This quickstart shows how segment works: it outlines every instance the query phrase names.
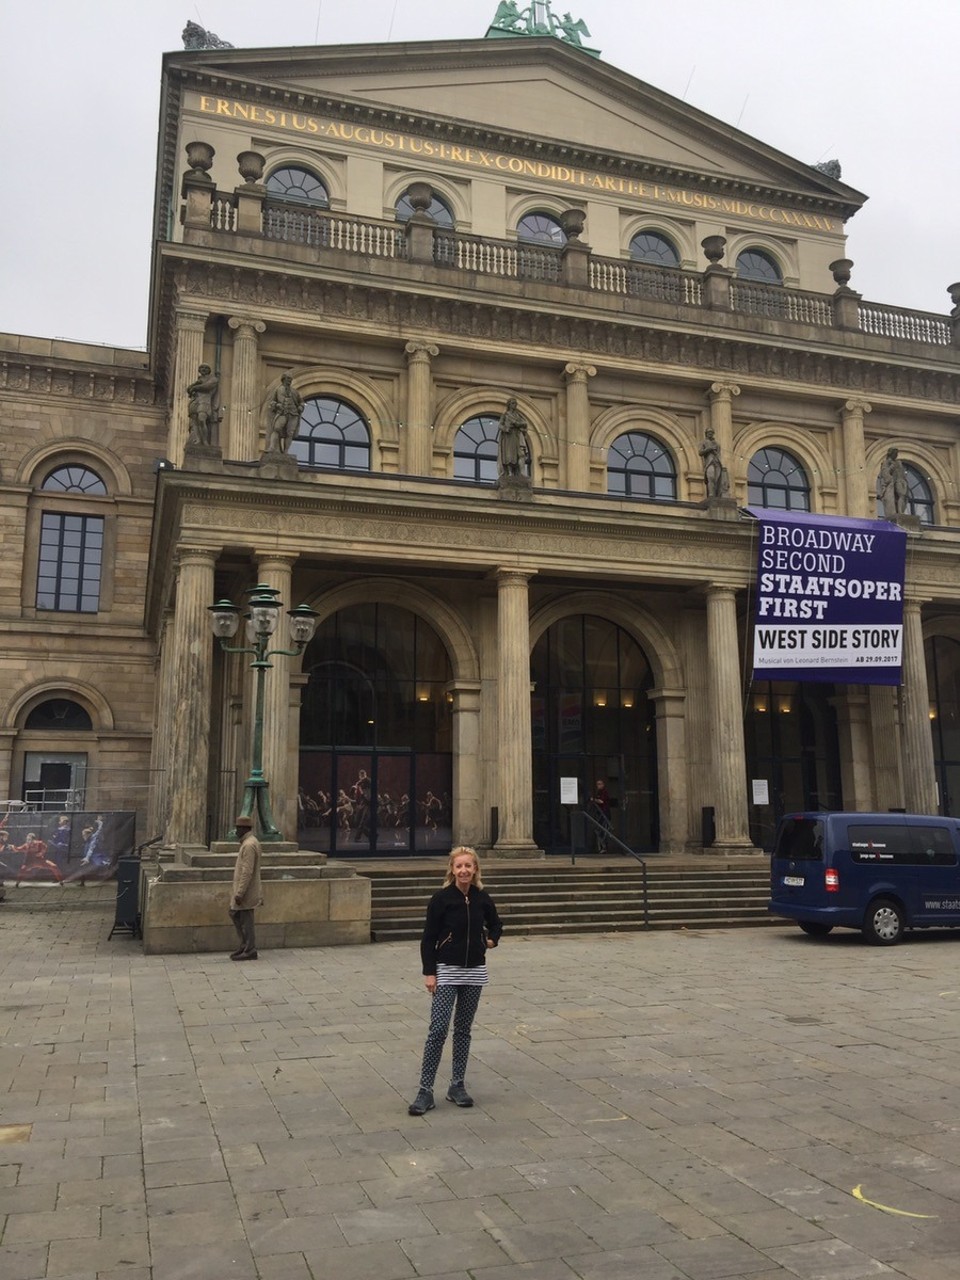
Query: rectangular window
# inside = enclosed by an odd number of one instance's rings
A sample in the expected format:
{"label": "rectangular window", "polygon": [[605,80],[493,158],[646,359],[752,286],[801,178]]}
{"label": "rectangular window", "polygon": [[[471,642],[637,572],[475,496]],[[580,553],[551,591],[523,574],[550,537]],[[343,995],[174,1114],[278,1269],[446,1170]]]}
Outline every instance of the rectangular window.
{"label": "rectangular window", "polygon": [[99,516],[84,516],[50,513],[42,513],[37,593],[37,608],[73,612],[97,612],[99,604],[104,528],[104,518]]}

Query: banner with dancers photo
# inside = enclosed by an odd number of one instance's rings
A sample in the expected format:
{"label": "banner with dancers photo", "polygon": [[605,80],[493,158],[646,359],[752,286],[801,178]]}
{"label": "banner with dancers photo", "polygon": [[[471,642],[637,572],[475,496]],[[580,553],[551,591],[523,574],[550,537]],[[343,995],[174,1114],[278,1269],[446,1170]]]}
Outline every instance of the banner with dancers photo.
{"label": "banner with dancers photo", "polygon": [[118,857],[133,853],[135,836],[135,814],[131,812],[24,812],[0,813],[0,880],[17,883],[41,882],[62,884],[109,879],[115,874]]}

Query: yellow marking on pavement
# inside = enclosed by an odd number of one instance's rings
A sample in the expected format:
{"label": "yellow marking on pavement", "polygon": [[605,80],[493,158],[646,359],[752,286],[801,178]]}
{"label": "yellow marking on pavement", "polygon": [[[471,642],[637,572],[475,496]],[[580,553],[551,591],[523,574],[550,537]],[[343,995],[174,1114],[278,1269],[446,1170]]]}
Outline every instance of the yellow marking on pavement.
{"label": "yellow marking on pavement", "polygon": [[954,996],[958,994],[956,991],[944,991],[939,993],[941,999],[948,996]]}
{"label": "yellow marking on pavement", "polygon": [[852,1191],[852,1195],[863,1203],[880,1211],[899,1216],[918,1219],[936,1219],[939,1215],[930,1215],[910,1212],[884,1205],[866,1198],[862,1193],[862,1184],[858,1184]]}
{"label": "yellow marking on pavement", "polygon": [[0,1126],[0,1143],[10,1143],[25,1142],[29,1140],[32,1132],[32,1124],[21,1124],[19,1125],[8,1125]]}

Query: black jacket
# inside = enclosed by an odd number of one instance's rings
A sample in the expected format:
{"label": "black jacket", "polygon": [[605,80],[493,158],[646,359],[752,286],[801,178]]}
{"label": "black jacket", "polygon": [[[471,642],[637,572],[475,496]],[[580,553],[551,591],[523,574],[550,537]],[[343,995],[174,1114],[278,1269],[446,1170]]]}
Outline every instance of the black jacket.
{"label": "black jacket", "polygon": [[493,901],[487,892],[472,885],[466,898],[457,885],[451,885],[435,893],[428,905],[421,945],[421,956],[424,976],[436,975],[438,963],[469,967],[484,964],[488,939],[496,946],[502,933],[502,925]]}

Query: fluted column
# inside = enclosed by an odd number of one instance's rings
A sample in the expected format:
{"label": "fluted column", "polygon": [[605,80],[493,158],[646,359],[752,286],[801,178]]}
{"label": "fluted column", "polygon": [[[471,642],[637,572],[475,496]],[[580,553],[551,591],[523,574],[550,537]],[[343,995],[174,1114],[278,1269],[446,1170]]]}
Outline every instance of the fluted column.
{"label": "fluted column", "polygon": [[868,690],[875,802],[877,811],[904,807],[903,765],[901,751],[899,688],[883,685],[869,685]]}
{"label": "fluted column", "polygon": [[532,752],[528,583],[531,573],[500,568],[496,574],[498,589],[498,767],[499,832],[495,848],[496,855],[507,857],[527,857],[540,856],[532,837]]}
{"label": "fluted column", "polygon": [[181,467],[189,431],[187,387],[197,378],[198,369],[203,360],[204,336],[208,317],[206,313],[178,309],[175,320],[176,342],[174,375],[170,411],[167,456],[177,467]]}
{"label": "fluted column", "polygon": [[452,715],[453,781],[453,845],[465,844],[471,846],[480,842],[483,830],[480,717],[481,685],[479,681],[461,681],[449,687],[453,698]]}
{"label": "fluted column", "polygon": [[875,514],[875,502],[871,511],[866,469],[864,431],[864,417],[873,408],[866,400],[852,399],[845,402],[841,410],[844,470],[845,476],[846,511],[849,516],[859,518],[869,518]]}
{"label": "fluted column", "polygon": [[716,839],[716,849],[750,851],[753,847],[749,834],[745,752],[735,591],[730,587],[711,586],[707,593],[707,621],[708,677]]}
{"label": "fluted column", "polygon": [[177,665],[174,658],[174,616],[171,609],[164,614],[160,629],[159,649],[154,700],[154,718],[155,728],[151,749],[151,785],[148,813],[148,828],[151,836],[165,831],[169,819],[170,803],[170,739],[171,727],[169,711],[175,707],[175,673]]}
{"label": "fluted column", "polygon": [[[274,823],[284,840],[295,840],[297,831],[296,804],[298,777],[289,769],[289,716],[291,659],[281,654],[269,658],[273,668],[265,673],[263,732],[263,769],[268,785]],[[275,633],[270,648],[290,648],[285,611],[291,607],[292,572],[297,556],[258,553],[256,557],[258,574],[257,581],[277,590],[283,606]]]}
{"label": "fluted column", "polygon": [[179,554],[177,589],[173,631],[174,691],[169,757],[170,815],[166,838],[168,844],[205,845],[209,806],[208,783],[212,674],[214,642],[206,609],[213,603],[215,550],[183,547]]}
{"label": "fluted column", "polygon": [[231,317],[228,321],[229,328],[234,331],[233,350],[233,362],[228,422],[228,438],[223,444],[223,457],[243,461],[256,460],[259,456],[258,410],[260,398],[259,391],[258,336],[265,332],[266,325],[262,321],[246,317]]}
{"label": "fluted column", "polygon": [[731,382],[719,381],[712,384],[707,395],[710,408],[710,423],[720,448],[721,463],[727,468],[730,477],[732,498],[734,485],[733,448],[733,399],[741,393],[740,386]]}
{"label": "fluted column", "polygon": [[430,476],[432,469],[432,384],[431,360],[439,354],[438,346],[424,341],[412,340],[407,342],[404,349],[408,364],[406,426],[406,453],[404,467],[408,474],[418,476]]}
{"label": "fluted column", "polygon": [[12,769],[13,748],[16,737],[16,730],[11,729],[7,730],[0,730],[0,797],[7,798],[14,798],[13,788]]}
{"label": "fluted column", "polygon": [[564,367],[564,376],[566,383],[566,447],[564,463],[565,472],[564,487],[569,491],[586,492],[590,486],[590,413],[588,379],[596,375],[597,369],[590,364],[571,362]]}
{"label": "fluted column", "polygon": [[933,744],[929,716],[929,697],[923,639],[921,605],[916,601],[905,601],[904,608],[903,658],[901,693],[901,734],[905,806],[910,813],[935,814],[938,809]]}

